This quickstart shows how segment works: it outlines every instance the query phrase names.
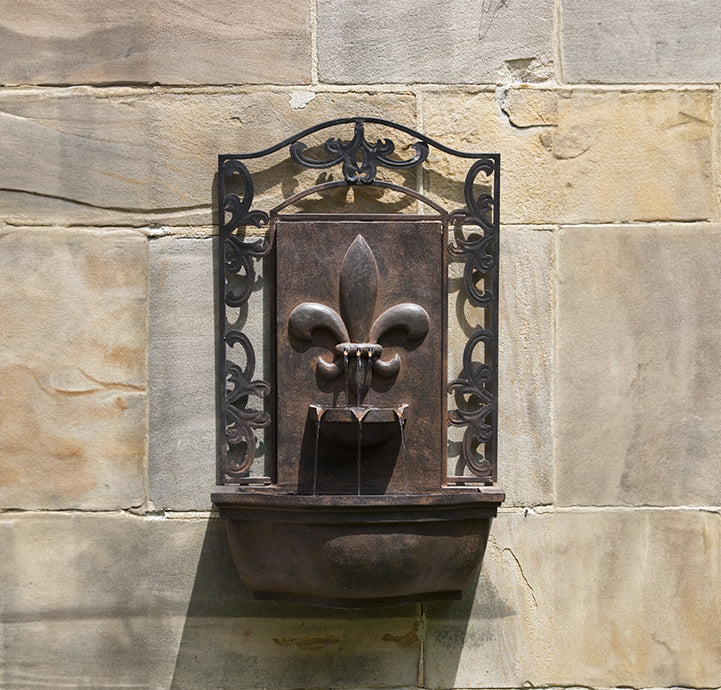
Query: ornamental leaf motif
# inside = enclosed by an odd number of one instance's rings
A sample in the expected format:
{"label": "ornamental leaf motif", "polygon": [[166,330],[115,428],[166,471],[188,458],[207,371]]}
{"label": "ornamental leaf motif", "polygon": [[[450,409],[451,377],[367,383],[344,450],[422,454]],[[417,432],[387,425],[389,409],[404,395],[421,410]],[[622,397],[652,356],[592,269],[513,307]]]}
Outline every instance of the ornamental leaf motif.
{"label": "ornamental leaf motif", "polygon": [[329,138],[322,147],[330,156],[324,159],[309,158],[304,152],[307,147],[305,143],[297,141],[290,145],[289,150],[291,158],[305,167],[317,169],[329,168],[341,162],[345,181],[350,184],[360,183],[369,184],[374,181],[378,165],[391,169],[407,169],[418,165],[426,161],[429,151],[428,144],[422,141],[415,142],[412,147],[416,152],[414,156],[406,160],[400,160],[389,157],[395,152],[395,145],[391,139],[378,139],[373,145],[365,139],[364,121],[356,120],[354,130],[354,136],[348,143],[339,138]]}

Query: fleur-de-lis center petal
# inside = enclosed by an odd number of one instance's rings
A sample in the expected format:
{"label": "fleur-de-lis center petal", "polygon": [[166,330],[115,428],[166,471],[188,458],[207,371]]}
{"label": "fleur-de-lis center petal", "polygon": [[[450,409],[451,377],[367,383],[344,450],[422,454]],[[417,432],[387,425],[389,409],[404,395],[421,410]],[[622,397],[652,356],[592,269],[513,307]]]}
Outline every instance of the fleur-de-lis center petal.
{"label": "fleur-de-lis center petal", "polygon": [[351,342],[359,343],[367,341],[375,309],[378,290],[379,275],[377,265],[372,251],[365,239],[359,233],[348,249],[344,257],[340,274],[339,297],[340,313],[347,327]]}

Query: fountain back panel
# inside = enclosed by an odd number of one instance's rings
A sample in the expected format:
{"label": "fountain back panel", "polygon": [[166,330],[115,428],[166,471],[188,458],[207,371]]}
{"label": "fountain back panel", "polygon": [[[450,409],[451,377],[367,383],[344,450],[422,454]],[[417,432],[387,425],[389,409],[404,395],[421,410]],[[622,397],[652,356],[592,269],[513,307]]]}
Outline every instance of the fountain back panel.
{"label": "fountain back panel", "polygon": [[[275,220],[277,369],[277,468],[278,486],[305,494],[423,494],[439,489],[445,445],[445,370],[444,349],[446,292],[444,262],[446,242],[444,225],[440,219],[406,220],[401,216],[393,220]],[[326,307],[329,312],[309,315],[302,327],[295,328],[290,314],[309,303]],[[414,314],[425,312],[427,331],[413,332]],[[384,332],[370,332],[383,314],[389,314]],[[358,439],[361,445],[360,482],[358,486]],[[416,305],[404,311],[398,305]],[[347,294],[341,300],[341,287]]]}
{"label": "fountain back panel", "polygon": [[[376,118],[344,118],[318,124],[262,151],[219,156],[219,373],[222,440],[219,464],[221,483],[211,495],[226,523],[230,551],[240,576],[256,597],[344,607],[390,606],[414,601],[459,598],[480,567],[493,517],[505,495],[496,482],[499,195],[500,155],[457,152],[405,126]],[[405,169],[423,165],[432,146],[439,153],[471,160],[463,189],[465,205],[449,213],[416,190],[376,178],[381,168]],[[245,162],[279,154],[286,146],[294,163],[310,169],[341,168],[343,178],[319,183],[290,197],[270,211],[253,208],[254,181]],[[284,210],[310,195],[317,195],[349,185],[389,189],[424,203],[425,215],[288,212]],[[462,370],[447,382],[447,257],[463,263],[466,306],[476,307],[477,322],[469,323]],[[264,262],[263,297],[270,298],[271,350],[274,362],[269,382],[255,378],[255,351],[249,335],[241,330],[256,282],[256,262]],[[365,139],[365,124],[402,134],[415,140],[399,155],[391,138]],[[352,139],[333,137],[311,150],[302,140],[322,131],[353,125]],[[448,424],[463,432],[459,458],[448,468]],[[263,443],[264,457],[256,458],[260,430],[276,443]],[[246,226],[267,227],[265,238],[242,230]]]}

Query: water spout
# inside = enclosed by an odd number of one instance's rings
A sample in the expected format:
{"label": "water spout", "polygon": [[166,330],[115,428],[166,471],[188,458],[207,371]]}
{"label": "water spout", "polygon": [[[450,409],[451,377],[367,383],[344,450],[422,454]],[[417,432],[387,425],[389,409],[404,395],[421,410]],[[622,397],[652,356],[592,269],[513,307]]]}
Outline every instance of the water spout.
{"label": "water spout", "polygon": [[362,352],[360,347],[356,351],[356,358],[357,362],[356,373],[356,403],[359,407],[361,405],[362,397],[362,368]]}
{"label": "water spout", "polygon": [[404,492],[406,496],[409,495],[406,451],[405,436],[404,432],[405,420],[401,414],[398,414],[398,419],[401,438],[402,460],[403,475],[404,481]]}
{"label": "water spout", "polygon": [[345,403],[348,407],[350,403],[349,398],[349,386],[348,375],[349,353],[349,348],[344,346],[343,351],[344,368],[345,376]]}
{"label": "water spout", "polygon": [[358,416],[357,456],[357,495],[360,496],[361,494],[361,461],[362,455],[361,451],[362,443],[362,426],[363,416]]}

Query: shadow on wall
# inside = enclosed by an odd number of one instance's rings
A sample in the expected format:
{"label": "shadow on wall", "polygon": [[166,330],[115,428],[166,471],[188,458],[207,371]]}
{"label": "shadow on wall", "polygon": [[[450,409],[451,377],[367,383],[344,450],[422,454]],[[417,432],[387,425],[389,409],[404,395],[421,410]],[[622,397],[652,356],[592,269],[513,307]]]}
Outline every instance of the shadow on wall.
{"label": "shadow on wall", "polygon": [[[423,685],[420,647],[424,645],[425,665],[434,664],[433,678],[454,678],[464,644],[470,617],[483,618],[514,615],[514,611],[498,598],[497,592],[485,575],[476,578],[461,601],[366,610],[328,609],[297,604],[256,601],[238,577],[229,554],[223,520],[213,518],[208,521],[178,650],[171,688],[175,690],[198,690],[204,688],[283,688],[404,687]],[[479,599],[474,607],[473,593],[479,588]]]}

